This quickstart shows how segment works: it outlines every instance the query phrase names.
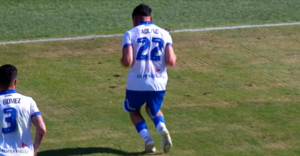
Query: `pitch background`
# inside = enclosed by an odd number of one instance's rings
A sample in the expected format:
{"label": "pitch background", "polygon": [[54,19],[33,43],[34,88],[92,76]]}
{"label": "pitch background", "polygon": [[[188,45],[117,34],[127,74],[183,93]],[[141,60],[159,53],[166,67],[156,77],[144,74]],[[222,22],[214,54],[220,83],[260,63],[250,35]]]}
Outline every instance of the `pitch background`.
{"label": "pitch background", "polygon": [[0,40],[4,41],[13,40],[52,37],[59,37],[74,36],[96,34],[105,34],[122,33],[132,27],[131,17],[131,13],[134,7],[141,3],[145,3],[149,5],[153,8],[153,14],[155,23],[164,28],[172,29],[195,28],[217,26],[225,26],[249,24],[260,24],[282,22],[289,22],[300,21],[300,1],[296,0],[199,0],[163,0],[165,1],[155,0],[150,1],[144,0],[129,0],[131,1],[117,0],[60,0],[28,0],[24,1],[18,0],[11,1],[7,0],[0,0]]}
{"label": "pitch background", "polygon": [[[299,54],[300,26],[279,27],[183,33],[173,34],[174,47],[179,59],[176,67],[169,69],[169,82],[163,109],[166,115],[166,120],[175,146],[169,155],[239,155],[299,155],[300,135],[299,111],[300,91],[300,58]],[[73,41],[4,45],[0,45],[0,64],[11,63],[19,68],[19,92],[31,96],[36,100],[45,120],[48,130],[46,137],[41,147],[39,156],[111,155],[141,155],[144,146],[122,105],[124,98],[127,69],[122,68],[119,62],[121,46],[121,37]],[[91,34],[120,33],[131,28],[131,10],[141,2],[148,4],[153,8],[155,23],[169,29],[194,28],[209,26],[226,26],[244,24],[256,24],[299,21],[299,1],[283,1],[274,0],[256,1],[252,0],[194,1],[48,1],[1,1],[0,40],[13,40],[37,38],[76,36]],[[150,131],[156,142],[158,150],[161,151],[159,136],[150,120],[146,118]]]}

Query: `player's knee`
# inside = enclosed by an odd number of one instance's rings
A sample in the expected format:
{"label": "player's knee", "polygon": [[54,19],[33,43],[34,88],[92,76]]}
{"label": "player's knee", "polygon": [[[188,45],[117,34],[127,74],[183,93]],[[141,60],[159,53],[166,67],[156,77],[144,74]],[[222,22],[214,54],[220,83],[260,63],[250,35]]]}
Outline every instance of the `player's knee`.
{"label": "player's knee", "polygon": [[163,116],[163,114],[161,110],[155,111],[152,113],[151,113],[150,109],[148,112],[149,116],[153,119],[158,116]]}
{"label": "player's knee", "polygon": [[131,115],[141,115],[141,114],[140,110],[138,110],[130,112]]}
{"label": "player's knee", "polygon": [[158,116],[163,116],[163,114],[161,110],[158,110],[157,114],[155,115]]}

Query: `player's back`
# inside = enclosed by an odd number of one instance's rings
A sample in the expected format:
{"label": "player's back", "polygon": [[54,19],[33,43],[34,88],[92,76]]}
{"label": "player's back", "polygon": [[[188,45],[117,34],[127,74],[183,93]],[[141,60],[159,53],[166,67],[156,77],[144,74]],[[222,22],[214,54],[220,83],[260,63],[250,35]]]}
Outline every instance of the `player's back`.
{"label": "player's back", "polygon": [[131,90],[148,91],[156,91],[165,90],[168,78],[167,72],[167,66],[165,62],[165,46],[172,44],[172,40],[170,34],[165,30],[155,25],[151,22],[143,22],[141,23],[125,33],[123,39],[123,46],[128,46],[125,44],[130,44],[133,48],[133,58],[134,62],[132,67],[128,74],[127,81],[127,89]]}
{"label": "player's back", "polygon": [[33,155],[33,145],[30,132],[31,126],[31,118],[36,115],[40,113],[36,105],[34,100],[30,97],[25,96],[18,93],[14,90],[9,90],[4,92],[0,92],[0,116],[1,124],[0,122],[1,127],[0,144],[0,155],[18,155],[22,156]]}

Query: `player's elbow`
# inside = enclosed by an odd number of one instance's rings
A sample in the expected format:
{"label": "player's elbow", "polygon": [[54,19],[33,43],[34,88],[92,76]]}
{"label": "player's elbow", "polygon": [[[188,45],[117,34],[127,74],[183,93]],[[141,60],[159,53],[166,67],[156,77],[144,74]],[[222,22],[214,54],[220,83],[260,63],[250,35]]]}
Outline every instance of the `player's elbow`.
{"label": "player's elbow", "polygon": [[168,65],[171,66],[173,66],[177,63],[174,61],[170,61]]}
{"label": "player's elbow", "polygon": [[40,125],[42,126],[38,126],[36,129],[36,133],[38,133],[40,135],[44,136],[45,135],[47,130],[46,129],[46,125]]}
{"label": "player's elbow", "polygon": [[132,50],[133,50],[131,46],[127,46],[127,47],[123,49],[123,55],[121,61],[123,66],[127,67],[132,66],[133,62],[133,54]]}
{"label": "player's elbow", "polygon": [[132,61],[128,60],[124,60],[123,62],[122,60],[122,64],[124,67],[128,67],[132,65]]}
{"label": "player's elbow", "polygon": [[166,64],[169,66],[174,66],[176,62],[177,57],[175,53],[174,52],[173,47],[171,45],[167,45],[166,47],[165,60]]}
{"label": "player's elbow", "polygon": [[177,63],[175,61],[171,61],[166,64],[169,66],[173,66]]}
{"label": "player's elbow", "polygon": [[176,63],[176,56],[174,56],[174,57],[167,60],[166,59],[166,64],[169,66],[174,66]]}

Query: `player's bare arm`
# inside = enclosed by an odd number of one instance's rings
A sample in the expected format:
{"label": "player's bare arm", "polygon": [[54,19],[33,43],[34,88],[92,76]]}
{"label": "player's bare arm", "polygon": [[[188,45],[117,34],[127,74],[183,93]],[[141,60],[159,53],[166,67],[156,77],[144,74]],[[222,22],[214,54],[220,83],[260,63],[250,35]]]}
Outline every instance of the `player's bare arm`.
{"label": "player's bare arm", "polygon": [[176,62],[177,57],[174,51],[172,46],[171,45],[167,45],[165,49],[165,61],[168,66],[174,66]]}
{"label": "player's bare arm", "polygon": [[42,141],[46,132],[46,126],[43,120],[42,116],[38,115],[39,116],[35,116],[32,118],[32,122],[36,128],[35,136],[35,140],[33,145],[34,147],[34,152],[35,156],[37,155],[37,152]]}
{"label": "player's bare arm", "polygon": [[129,67],[133,65],[133,50],[131,45],[129,45],[123,48],[123,49],[121,61],[122,65],[126,67]]}

